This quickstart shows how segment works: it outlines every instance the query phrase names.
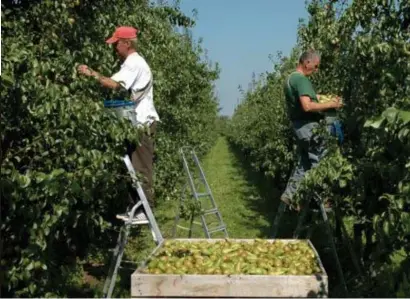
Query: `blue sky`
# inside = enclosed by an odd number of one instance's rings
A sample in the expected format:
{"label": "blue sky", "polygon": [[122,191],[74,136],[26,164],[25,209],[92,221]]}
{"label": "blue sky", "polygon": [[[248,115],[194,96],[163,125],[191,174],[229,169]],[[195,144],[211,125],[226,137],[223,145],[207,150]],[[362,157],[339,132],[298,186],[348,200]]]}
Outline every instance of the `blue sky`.
{"label": "blue sky", "polygon": [[208,58],[213,62],[218,62],[221,69],[220,78],[216,83],[216,90],[220,100],[221,114],[226,115],[232,115],[240,93],[238,89],[239,84],[246,90],[252,78],[252,72],[259,74],[272,70],[273,65],[269,58],[270,54],[276,56],[277,51],[282,51],[284,55],[288,55],[296,42],[298,22],[299,18],[307,19],[308,15],[305,8],[305,0],[181,0],[180,7],[185,14],[192,17],[192,10],[196,9],[198,13],[195,27],[191,30],[195,40],[203,39],[202,45],[208,52]]}

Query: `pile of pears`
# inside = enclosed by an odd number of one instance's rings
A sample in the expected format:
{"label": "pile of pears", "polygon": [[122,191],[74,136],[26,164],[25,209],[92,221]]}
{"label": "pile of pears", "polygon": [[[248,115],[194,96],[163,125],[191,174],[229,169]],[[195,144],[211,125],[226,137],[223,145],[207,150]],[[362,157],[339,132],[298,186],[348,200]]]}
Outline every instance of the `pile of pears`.
{"label": "pile of pears", "polygon": [[334,101],[332,100],[338,96],[334,94],[321,94],[318,100],[319,103],[324,103],[332,101]]}
{"label": "pile of pears", "polygon": [[151,274],[175,274],[182,275],[189,274],[222,275],[244,274],[251,275],[309,275],[316,274],[321,272],[316,256],[312,249],[306,241],[285,242],[278,240],[271,242],[265,240],[257,239],[250,242],[240,242],[226,239],[213,242],[202,241],[188,242],[177,240],[166,240],[160,249],[147,263],[147,267],[141,272]]}

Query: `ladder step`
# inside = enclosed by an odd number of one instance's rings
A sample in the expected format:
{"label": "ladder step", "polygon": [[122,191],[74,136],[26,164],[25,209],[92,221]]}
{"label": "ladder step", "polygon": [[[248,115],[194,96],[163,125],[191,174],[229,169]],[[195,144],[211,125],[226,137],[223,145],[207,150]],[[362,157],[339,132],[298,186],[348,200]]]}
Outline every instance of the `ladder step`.
{"label": "ladder step", "polygon": [[213,208],[215,209],[211,209],[206,211],[205,210],[203,214],[204,216],[212,214],[217,213],[219,212],[217,208]]}
{"label": "ladder step", "polygon": [[[314,208],[310,210],[313,212],[316,213],[321,213],[321,212],[320,208]],[[331,208],[325,208],[325,212],[330,213],[334,212],[333,211],[333,209]]]}
{"label": "ladder step", "polygon": [[133,264],[138,264],[138,262],[127,260],[123,260],[120,262],[124,263]]}
{"label": "ladder step", "polygon": [[190,230],[189,228],[178,225],[176,226],[179,228],[187,231],[191,231]]}
{"label": "ladder step", "polygon": [[[138,213],[140,214],[136,214],[132,220],[131,224],[134,225],[140,225],[149,224],[149,221],[144,213]],[[125,223],[129,221],[130,219],[129,214],[127,213],[124,214],[116,215],[116,218],[121,220],[125,222]]]}
{"label": "ladder step", "polygon": [[198,198],[210,196],[210,194],[208,193],[196,193],[196,195]]}
{"label": "ladder step", "polygon": [[193,229],[191,228],[185,227],[180,225],[176,225],[176,227],[177,227],[184,230],[189,231]]}
{"label": "ladder step", "polygon": [[221,226],[216,227],[207,231],[210,233],[212,233],[225,230],[226,228],[226,226],[225,225],[221,225]]}

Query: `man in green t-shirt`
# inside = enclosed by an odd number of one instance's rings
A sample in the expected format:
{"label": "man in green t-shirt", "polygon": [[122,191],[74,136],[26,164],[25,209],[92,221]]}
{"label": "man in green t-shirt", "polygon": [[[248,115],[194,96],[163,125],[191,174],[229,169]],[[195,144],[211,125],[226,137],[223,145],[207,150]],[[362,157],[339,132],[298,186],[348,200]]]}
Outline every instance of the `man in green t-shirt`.
{"label": "man in green t-shirt", "polygon": [[[289,180],[285,190],[280,199],[288,204],[292,204],[292,199],[300,183],[309,169],[316,167],[325,154],[325,146],[322,140],[318,136],[313,134],[313,129],[319,126],[319,121],[325,117],[320,112],[332,109],[339,109],[342,105],[338,97],[329,102],[323,103],[318,102],[320,95],[316,94],[311,82],[308,77],[319,69],[320,57],[318,53],[310,50],[303,53],[300,58],[295,72],[291,73],[285,82],[284,91],[289,114],[297,139],[298,151],[299,157],[298,162]],[[299,210],[299,206],[295,209]]]}

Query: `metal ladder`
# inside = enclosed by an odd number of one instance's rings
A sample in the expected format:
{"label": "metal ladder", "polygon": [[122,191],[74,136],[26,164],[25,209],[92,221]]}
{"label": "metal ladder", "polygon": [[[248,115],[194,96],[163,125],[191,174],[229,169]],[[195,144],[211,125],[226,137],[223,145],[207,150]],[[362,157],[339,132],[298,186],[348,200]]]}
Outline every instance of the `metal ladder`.
{"label": "metal ladder", "polygon": [[[213,233],[223,231],[225,238],[229,238],[226,225],[223,221],[220,211],[218,209],[202,168],[198,158],[194,150],[188,147],[182,147],[179,151],[183,162],[183,166],[188,178],[188,182],[183,188],[181,196],[177,215],[175,219],[173,234],[174,239],[177,231],[177,227],[185,230],[189,230],[189,238],[192,238],[193,224],[202,225],[206,238],[210,238]],[[210,209],[201,212],[199,216],[201,221],[200,223],[194,221],[195,214],[193,212],[191,216],[190,226],[189,228],[181,226],[179,224],[182,206],[185,201],[185,192],[188,184],[190,186],[191,194],[197,204],[198,203],[201,207],[204,199],[208,199],[211,205]],[[202,183],[205,188],[205,192],[201,193],[198,192],[195,186],[195,180],[189,166],[188,160],[186,156],[186,152],[189,152],[194,163],[199,172],[199,182]],[[207,221],[207,216],[215,214],[218,224],[211,228]]]}
{"label": "metal ladder", "polygon": [[[356,255],[350,242],[347,235],[347,231],[342,219],[338,213],[332,209],[326,209],[322,200],[319,195],[315,191],[314,199],[319,207],[319,211],[315,210],[311,211],[316,213],[320,212],[322,220],[326,227],[326,231],[330,240],[332,253],[336,262],[337,271],[342,285],[345,293],[348,294],[348,290],[337,251],[332,231],[327,212],[332,212],[334,215],[341,228],[344,239],[346,239],[348,243],[348,247],[352,260],[357,272],[362,276],[362,271]],[[305,222],[306,217],[308,214],[310,205],[310,201],[303,206],[298,219],[298,223],[293,236],[294,239],[298,239],[300,234],[302,230],[306,229]],[[276,237],[280,222],[281,219],[286,209],[287,205],[282,201],[281,202],[278,209],[278,211],[274,221],[273,228],[273,239],[277,238]],[[307,239],[310,239],[312,234],[314,225],[310,225],[312,226],[307,226],[308,230]]]}
{"label": "metal ladder", "polygon": [[[143,190],[128,155],[126,155],[123,159],[130,175],[132,179],[133,187],[138,193],[140,199],[132,208],[130,212],[128,212],[128,217],[122,219],[124,223],[120,230],[116,246],[113,253],[113,256],[108,274],[103,289],[103,298],[111,298],[116,280],[117,273],[122,261],[122,257],[128,240],[128,237],[131,227],[135,227],[141,225],[149,225],[153,236],[153,238],[157,245],[161,244],[164,240]],[[135,218],[136,210],[142,205],[146,218],[142,219]]]}

